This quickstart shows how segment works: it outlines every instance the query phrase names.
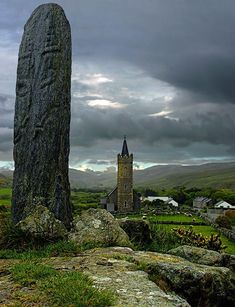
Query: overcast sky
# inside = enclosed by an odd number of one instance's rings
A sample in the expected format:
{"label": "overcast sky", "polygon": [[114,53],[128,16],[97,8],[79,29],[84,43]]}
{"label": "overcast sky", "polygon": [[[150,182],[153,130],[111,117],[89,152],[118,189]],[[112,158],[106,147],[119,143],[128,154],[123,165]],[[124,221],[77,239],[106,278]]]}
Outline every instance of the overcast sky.
{"label": "overcast sky", "polygon": [[[123,135],[127,135],[129,150],[134,153],[135,166],[141,168],[160,163],[196,164],[213,161],[235,161],[235,0],[73,0],[55,1],[63,7],[72,29],[73,51],[71,145],[70,156],[70,167],[82,169],[111,169],[116,163],[116,155],[121,150]],[[45,1],[23,0],[0,0],[0,166],[12,162],[12,143],[17,56],[24,25],[33,10]]]}

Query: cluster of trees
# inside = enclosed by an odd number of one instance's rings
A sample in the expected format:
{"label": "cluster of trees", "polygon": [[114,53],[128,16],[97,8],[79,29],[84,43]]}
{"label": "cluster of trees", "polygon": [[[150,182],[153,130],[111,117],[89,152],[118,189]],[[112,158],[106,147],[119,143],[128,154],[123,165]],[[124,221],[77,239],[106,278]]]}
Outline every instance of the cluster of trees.
{"label": "cluster of trees", "polygon": [[193,203],[193,199],[199,196],[202,196],[207,197],[212,199],[213,204],[221,200],[227,201],[228,202],[233,205],[235,205],[235,191],[230,189],[223,189],[201,188],[188,188],[180,186],[181,187],[177,187],[170,189],[164,190],[166,189],[152,189],[148,188],[144,189],[139,189],[139,190],[144,197],[151,196],[166,196],[171,197],[180,204],[190,205],[190,207]]}

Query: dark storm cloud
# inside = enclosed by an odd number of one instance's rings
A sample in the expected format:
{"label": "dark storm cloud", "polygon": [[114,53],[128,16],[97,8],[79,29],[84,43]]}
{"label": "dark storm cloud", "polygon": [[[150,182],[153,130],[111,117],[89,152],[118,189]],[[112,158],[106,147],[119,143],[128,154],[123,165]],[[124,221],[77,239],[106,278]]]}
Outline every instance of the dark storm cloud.
{"label": "dark storm cloud", "polygon": [[[76,35],[74,36],[75,56],[89,55],[91,57],[112,57],[124,59],[140,67],[156,78],[163,80],[176,86],[204,96],[212,102],[235,102],[234,76],[235,72],[235,38],[233,34],[235,27],[235,2],[226,0],[222,2],[218,0],[180,1],[154,1],[148,0],[143,4],[141,0],[133,1],[86,1],[83,6],[79,1],[75,4],[78,20],[71,19],[72,25],[76,23],[77,27]],[[87,23],[85,28],[83,19],[85,15]]]}
{"label": "dark storm cloud", "polygon": [[[181,0],[177,1],[167,0],[152,1],[132,0],[125,1],[105,0],[83,0],[79,1],[72,0],[68,1],[55,1],[62,5],[71,23],[73,38],[73,50],[74,58],[84,57],[109,59],[118,58],[132,62],[153,76],[181,88],[204,95],[209,98],[212,102],[217,101],[235,102],[234,76],[235,72],[235,36],[233,35],[235,27],[235,2],[231,0],[201,0],[195,1]],[[12,33],[22,28],[25,21],[35,7],[44,1],[22,1],[2,1],[1,27],[12,29]],[[17,14],[20,9],[21,14]]]}
{"label": "dark storm cloud", "polygon": [[127,112],[112,110],[104,110],[91,109],[89,112],[80,110],[82,116],[74,120],[77,122],[74,123],[72,133],[72,144],[79,145],[88,146],[100,141],[100,139],[120,139],[128,131],[128,138],[138,139],[145,143],[153,144],[156,143],[169,143],[175,146],[184,147],[189,145],[194,142],[207,142],[211,144],[223,144],[228,146],[232,144],[231,139],[235,139],[235,122],[232,115],[215,113],[199,114],[192,115],[186,119],[182,120],[178,120],[164,117],[150,117],[146,115],[138,115]]}
{"label": "dark storm cloud", "polygon": [[[73,71],[74,75],[73,86],[71,140],[71,156],[73,160],[85,159],[90,149],[90,163],[114,158],[111,150],[125,133],[130,141],[139,144],[135,149],[143,161],[147,157],[153,161],[157,151],[158,158],[175,160],[181,156],[192,158],[204,155],[216,155],[221,157],[227,154],[233,156],[235,151],[233,143],[235,131],[235,88],[234,84],[235,68],[235,36],[233,35],[235,27],[235,1],[229,0],[180,0],[176,1],[168,0],[83,0],[54,1],[62,5],[71,24],[73,43]],[[8,1],[2,0],[0,6],[0,28],[2,39],[0,43],[0,49],[7,58],[9,46],[19,44],[23,30],[23,26],[35,7],[45,1],[36,1],[16,0]],[[0,98],[0,152],[11,148],[13,120],[13,98],[6,98],[3,94]],[[0,89],[4,93],[5,81],[16,76],[6,75],[11,58],[4,67],[5,60],[1,62],[4,72],[0,77],[4,85]],[[85,79],[101,73],[108,80],[90,84]],[[103,109],[92,106],[92,102],[101,103],[103,99]],[[11,51],[12,56],[18,54],[13,47]],[[12,84],[9,92],[14,94]],[[81,153],[78,159],[76,149]],[[141,154],[141,145],[145,148]],[[76,80],[76,73],[81,74]]]}

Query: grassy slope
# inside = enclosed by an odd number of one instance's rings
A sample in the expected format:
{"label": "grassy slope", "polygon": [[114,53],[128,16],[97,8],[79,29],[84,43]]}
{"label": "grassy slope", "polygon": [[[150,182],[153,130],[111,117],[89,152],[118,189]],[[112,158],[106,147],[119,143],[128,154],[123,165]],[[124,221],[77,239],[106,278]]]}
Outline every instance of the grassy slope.
{"label": "grassy slope", "polygon": [[171,188],[176,186],[195,187],[205,187],[222,188],[220,187],[229,188],[235,188],[235,163],[225,163],[223,164],[209,164],[198,166],[163,166],[150,168],[142,171],[146,174],[136,172],[135,177],[135,181],[137,186],[161,187],[166,189]]}

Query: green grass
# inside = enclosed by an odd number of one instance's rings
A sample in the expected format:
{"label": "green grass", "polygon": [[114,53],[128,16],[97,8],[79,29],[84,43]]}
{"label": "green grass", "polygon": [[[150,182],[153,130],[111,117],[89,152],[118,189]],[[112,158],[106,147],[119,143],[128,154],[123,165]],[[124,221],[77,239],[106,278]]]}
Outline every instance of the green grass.
{"label": "green grass", "polygon": [[49,244],[41,247],[39,248],[26,248],[25,250],[13,249],[0,249],[0,259],[13,259],[30,260],[49,257],[62,256],[75,256],[79,253],[88,249],[96,247],[88,244],[80,245],[74,242],[68,241],[57,241],[59,242]]}
{"label": "green grass", "polygon": [[10,188],[0,188],[0,196],[4,195],[8,195],[6,196],[11,197],[12,189]]}
{"label": "green grass", "polygon": [[[150,224],[151,226],[151,230],[153,242],[148,245],[144,246],[144,249],[151,250],[149,251],[154,251],[163,253],[167,253],[169,250],[179,246],[180,245],[180,241],[179,239],[173,231],[171,231],[172,225],[158,224]],[[164,227],[166,226],[171,226],[169,227]]]}
{"label": "green grass", "polygon": [[10,210],[11,200],[9,199],[0,199],[0,206],[8,206]]}
{"label": "green grass", "polygon": [[[161,221],[166,222],[164,221],[181,222],[188,222],[189,224],[194,221],[197,222],[205,222],[203,219],[195,215],[191,216],[187,216],[183,214],[163,215],[157,215],[153,214],[155,215],[147,215],[147,220],[149,220],[151,222],[157,221]],[[143,214],[132,214],[128,215],[129,220],[130,219],[142,219]],[[124,217],[121,215],[117,217],[120,218]]]}
{"label": "green grass", "polygon": [[92,281],[84,274],[78,271],[66,272],[56,270],[48,266],[33,262],[27,262],[14,265],[11,269],[12,279],[19,284],[25,287],[35,286],[40,291],[46,294],[50,306],[69,306],[88,307],[86,306],[95,307],[100,307],[111,306],[115,300],[114,296],[111,292],[98,289],[94,287]]}
{"label": "green grass", "polygon": [[0,249],[0,259],[10,259],[31,260],[36,260],[41,258],[54,257],[71,257],[76,256],[82,252],[91,249],[102,246],[102,244],[86,243],[79,245],[76,242],[62,240],[55,243],[48,244],[40,247],[41,248],[34,248],[34,247],[22,249],[16,249],[12,248],[4,249],[6,248]]}
{"label": "green grass", "polygon": [[90,208],[98,208],[99,206],[100,199],[104,196],[104,193],[102,192],[83,192],[79,191],[79,192],[72,191],[71,194],[71,200],[73,204],[74,212],[75,214],[79,214],[82,210],[86,210]]}
{"label": "green grass", "polygon": [[185,222],[193,222],[194,219],[195,221],[196,222],[203,222],[205,221],[201,218],[197,216],[192,216],[192,217],[181,214],[176,214],[178,215],[153,215],[148,218],[149,221],[162,221]]}
{"label": "green grass", "polygon": [[11,198],[12,190],[11,188],[0,188],[0,206],[3,205],[5,205],[10,206],[11,202]]}

